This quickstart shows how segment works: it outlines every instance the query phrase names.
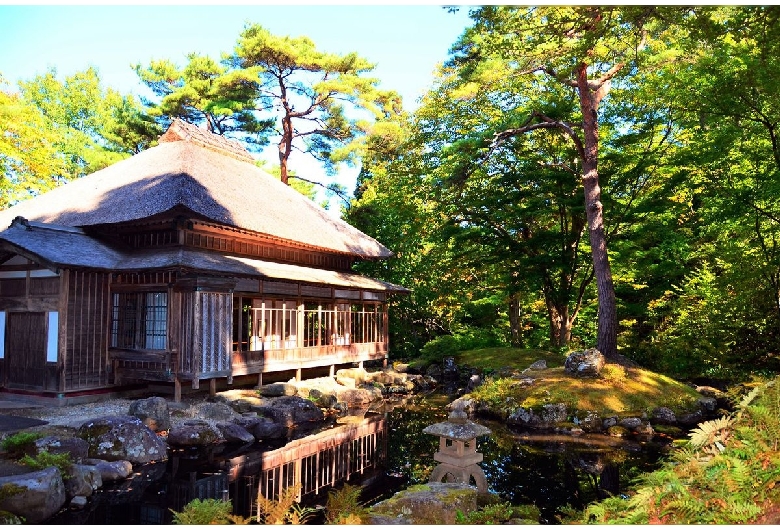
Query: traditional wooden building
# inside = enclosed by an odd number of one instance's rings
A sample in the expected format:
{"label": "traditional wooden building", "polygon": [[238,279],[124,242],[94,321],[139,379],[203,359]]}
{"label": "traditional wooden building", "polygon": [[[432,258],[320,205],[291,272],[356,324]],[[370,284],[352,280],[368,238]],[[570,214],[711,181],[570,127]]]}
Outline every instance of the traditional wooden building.
{"label": "traditional wooden building", "polygon": [[235,376],[293,370],[299,379],[303,369],[377,360],[386,362],[388,355],[387,312],[388,295],[407,291],[402,287],[356,274],[351,267],[359,260],[382,260],[392,255],[387,248],[262,171],[240,144],[176,120],[156,147],[0,212],[0,333],[0,392],[18,395],[56,396],[60,401],[89,392],[157,382],[171,383],[178,400],[182,383],[197,389],[201,381],[209,381],[212,391],[220,378],[230,384]]}

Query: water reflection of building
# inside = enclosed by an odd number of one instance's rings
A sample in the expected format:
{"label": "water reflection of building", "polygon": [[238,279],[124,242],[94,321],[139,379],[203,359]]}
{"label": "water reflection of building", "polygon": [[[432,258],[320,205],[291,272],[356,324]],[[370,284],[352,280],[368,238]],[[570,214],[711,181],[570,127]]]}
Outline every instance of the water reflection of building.
{"label": "water reflection of building", "polygon": [[[387,459],[387,421],[384,415],[376,415],[337,425],[331,429],[290,441],[284,446],[269,451],[255,451],[228,458],[214,460],[211,469],[189,469],[185,466],[172,476],[170,508],[179,512],[190,500],[211,498],[232,500],[234,514],[248,516],[256,513],[256,501],[259,489],[265,498],[277,498],[282,490],[301,483],[300,501],[314,500],[332,486],[336,486],[368,471],[380,469]],[[171,459],[174,469],[179,467],[175,454]]]}

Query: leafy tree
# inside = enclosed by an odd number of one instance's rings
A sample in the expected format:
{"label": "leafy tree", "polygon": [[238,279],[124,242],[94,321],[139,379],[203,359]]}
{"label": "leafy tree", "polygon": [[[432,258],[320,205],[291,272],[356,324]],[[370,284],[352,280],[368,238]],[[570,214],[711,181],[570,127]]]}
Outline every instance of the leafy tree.
{"label": "leafy tree", "polygon": [[139,104],[130,96],[123,96],[114,90],[102,88],[97,70],[89,68],[66,77],[63,82],[58,79],[56,70],[51,69],[47,73],[19,83],[22,98],[37,108],[46,120],[56,140],[55,148],[64,159],[65,174],[58,176],[66,180],[79,177],[107,166],[147,147],[162,133],[153,121],[143,114]]}
{"label": "leafy tree", "polygon": [[176,117],[193,124],[204,124],[214,134],[240,136],[251,148],[261,148],[268,144],[268,135],[274,119],[258,119],[254,111],[257,83],[254,72],[240,69],[230,69],[208,57],[195,53],[190,53],[185,68],[179,68],[169,60],[155,60],[145,67],[139,64],[133,66],[140,79],[160,98],[159,103],[146,101],[152,115],[167,120]]}
{"label": "leafy tree", "polygon": [[555,347],[566,347],[571,339],[571,331],[592,280],[592,269],[580,249],[585,227],[585,214],[579,195],[575,155],[561,135],[550,134],[544,138],[527,135],[499,146],[464,178],[460,168],[472,164],[471,139],[461,140],[462,135],[503,127],[508,112],[522,112],[539,99],[537,87],[499,78],[487,83],[472,80],[462,81],[459,68],[444,69],[435,88],[423,100],[423,104],[416,114],[420,141],[426,145],[428,170],[435,187],[438,210],[447,223],[443,229],[445,236],[453,238],[459,261],[479,270],[494,270],[494,288],[503,293],[510,320],[513,344],[520,344],[519,301],[522,292],[541,293],[546,310],[550,341]]}
{"label": "leafy tree", "polygon": [[[228,62],[234,67],[257,76],[256,109],[263,113],[274,112],[279,114],[278,150],[282,181],[288,183],[288,160],[294,148],[304,150],[322,162],[329,171],[334,171],[334,163],[353,162],[362,137],[369,131],[373,120],[389,118],[400,113],[400,97],[394,92],[381,91],[377,87],[379,80],[363,76],[375,66],[355,53],[340,55],[319,51],[308,37],[275,36],[257,23],[245,27]],[[299,140],[304,140],[305,147],[296,145]]]}
{"label": "leafy tree", "polygon": [[[649,39],[660,36],[665,26],[658,8],[643,6],[618,7],[604,6],[580,6],[568,7],[546,6],[524,8],[485,6],[470,13],[476,24],[465,32],[456,46],[452,64],[463,66],[464,77],[485,83],[495,80],[498,76],[523,77],[556,95],[564,88],[570,91],[568,97],[553,99],[523,115],[508,115],[504,127],[485,131],[475,139],[476,153],[483,154],[512,139],[540,130],[556,130],[568,137],[577,154],[581,169],[586,217],[599,302],[598,347],[609,359],[617,356],[617,315],[613,279],[607,252],[607,234],[604,221],[601,185],[599,179],[599,109],[614,83],[625,83],[638,70],[643,56],[653,49]],[[569,119],[573,110],[580,112],[577,121]]]}
{"label": "leafy tree", "polygon": [[0,93],[0,127],[4,132],[0,137],[0,209],[6,208],[32,195],[44,192],[58,184],[60,177],[66,173],[65,160],[59,156],[57,148],[57,138],[49,122],[39,109],[23,99],[21,95],[2,89]]}

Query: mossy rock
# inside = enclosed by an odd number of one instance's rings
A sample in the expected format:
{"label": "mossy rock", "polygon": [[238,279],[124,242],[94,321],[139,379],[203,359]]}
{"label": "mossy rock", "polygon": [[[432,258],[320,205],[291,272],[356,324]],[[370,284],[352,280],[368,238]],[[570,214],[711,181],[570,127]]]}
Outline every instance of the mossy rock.
{"label": "mossy rock", "polygon": [[392,498],[374,505],[370,510],[371,524],[387,524],[391,521],[395,524],[455,524],[457,513],[466,513],[476,510],[478,493],[476,488],[464,484],[452,483],[430,483],[423,485],[413,486],[406,490],[396,493]]}
{"label": "mossy rock", "polygon": [[631,434],[628,428],[619,425],[613,425],[608,428],[607,433],[610,436],[622,438],[629,436]]}

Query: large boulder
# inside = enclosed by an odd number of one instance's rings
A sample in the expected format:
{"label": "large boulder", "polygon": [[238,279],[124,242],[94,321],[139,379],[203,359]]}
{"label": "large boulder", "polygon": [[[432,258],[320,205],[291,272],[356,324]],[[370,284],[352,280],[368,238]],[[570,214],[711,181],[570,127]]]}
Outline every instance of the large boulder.
{"label": "large boulder", "polygon": [[36,453],[47,452],[51,454],[69,454],[72,461],[79,462],[88,457],[89,450],[89,446],[87,442],[80,438],[72,437],[46,436],[35,441],[35,449]]}
{"label": "large boulder", "polygon": [[130,404],[129,415],[137,417],[147,426],[152,430],[156,432],[169,430],[171,426],[171,422],[169,406],[167,400],[161,397],[152,397],[145,399],[137,400]]}
{"label": "large boulder", "polygon": [[126,460],[134,464],[145,464],[150,462],[168,460],[168,445],[137,417],[126,415],[119,416],[106,416],[88,421],[77,430],[77,436],[87,441],[89,445],[89,457],[110,461],[121,460]]}
{"label": "large boulder", "polygon": [[592,348],[587,350],[572,352],[567,358],[564,365],[564,370],[578,377],[593,377],[598,376],[606,361],[604,355],[598,349]]}
{"label": "large boulder", "polygon": [[244,427],[235,422],[218,422],[216,426],[224,440],[229,443],[252,443],[255,441],[255,437]]}
{"label": "large boulder", "polygon": [[133,472],[133,465],[128,461],[124,460],[110,461],[112,462],[100,459],[86,459],[83,463],[92,466],[97,470],[103,483],[109,482],[113,482],[126,479]]}
{"label": "large boulder", "polygon": [[258,414],[271,418],[277,423],[285,427],[292,427],[300,424],[324,420],[324,414],[320,408],[315,404],[308,400],[297,396],[284,396],[282,397],[269,399],[269,405],[255,408]]}
{"label": "large boulder", "polygon": [[362,368],[348,368],[344,369],[341,369],[336,372],[335,377],[337,382],[346,386],[358,386],[364,384],[367,380],[369,376],[366,370]]}
{"label": "large boulder", "polygon": [[65,486],[59,471],[56,467],[50,467],[43,470],[25,474],[5,477],[0,477],[0,511],[5,511],[24,518],[27,524],[38,524],[51,517],[59,511],[66,502],[66,493]]}
{"label": "large boulder", "polygon": [[75,464],[70,467],[68,478],[64,480],[67,496],[71,498],[78,496],[90,497],[94,491],[103,486],[103,483],[101,474],[97,467],[90,465]]}
{"label": "large boulder", "polygon": [[168,434],[168,444],[171,446],[185,447],[190,446],[208,446],[219,442],[222,440],[220,432],[204,420],[194,419],[189,419],[173,427]]}
{"label": "large boulder", "polygon": [[396,494],[392,497],[371,507],[370,512],[370,524],[382,525],[387,524],[426,525],[444,524],[455,525],[457,513],[466,514],[477,509],[477,489],[469,485],[457,483],[441,483],[435,482],[422,485],[413,486]]}
{"label": "large boulder", "polygon": [[287,383],[272,383],[262,386],[259,390],[260,395],[267,397],[295,396],[298,392],[298,388],[293,384]]}

